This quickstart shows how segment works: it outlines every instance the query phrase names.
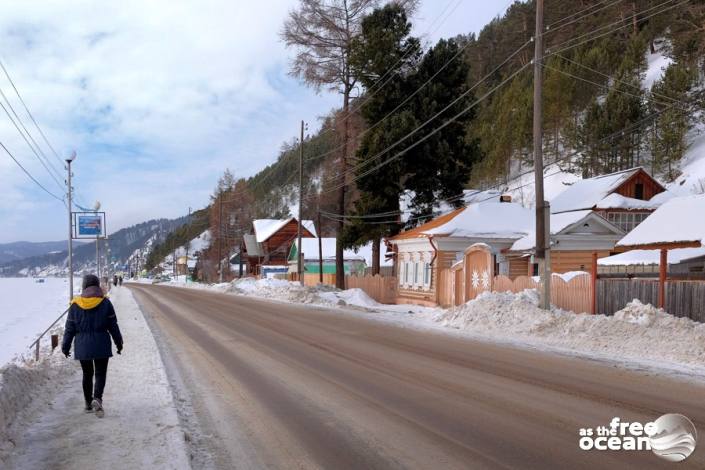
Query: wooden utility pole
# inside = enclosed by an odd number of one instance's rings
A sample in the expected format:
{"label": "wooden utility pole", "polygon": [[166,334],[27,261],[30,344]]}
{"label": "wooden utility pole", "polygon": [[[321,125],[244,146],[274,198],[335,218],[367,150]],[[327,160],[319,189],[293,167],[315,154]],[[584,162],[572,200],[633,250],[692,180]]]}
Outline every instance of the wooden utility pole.
{"label": "wooden utility pole", "polygon": [[323,284],[323,261],[322,254],[323,256],[322,245],[322,235],[321,214],[319,209],[317,218],[318,228],[318,238],[319,260],[319,283]]}
{"label": "wooden utility pole", "polygon": [[551,278],[550,261],[550,214],[545,213],[548,208],[544,199],[544,190],[543,186],[544,168],[542,150],[542,95],[543,75],[542,64],[544,51],[543,40],[543,22],[544,0],[536,0],[535,48],[534,63],[534,91],[533,114],[533,143],[534,157],[536,209],[535,219],[536,227],[536,251],[535,256],[539,266],[542,285],[540,292],[540,307],[546,310],[550,309]]}
{"label": "wooden utility pole", "polygon": [[222,227],[223,209],[223,195],[221,192],[219,199],[219,209],[218,232],[218,265],[219,279],[219,283],[223,283],[222,251],[222,245],[223,231]]}
{"label": "wooden utility pole", "polygon": [[304,136],[304,120],[301,121],[300,138],[300,146],[299,177],[299,199],[298,216],[297,239],[297,273],[299,281],[302,286],[304,285],[304,278],[302,244],[302,236],[303,188],[303,158]]}

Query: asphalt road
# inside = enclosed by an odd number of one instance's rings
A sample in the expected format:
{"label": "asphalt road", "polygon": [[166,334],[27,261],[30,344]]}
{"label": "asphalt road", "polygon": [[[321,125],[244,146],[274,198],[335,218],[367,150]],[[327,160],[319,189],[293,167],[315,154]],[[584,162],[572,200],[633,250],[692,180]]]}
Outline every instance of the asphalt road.
{"label": "asphalt road", "polygon": [[705,434],[705,387],[597,362],[458,338],[440,333],[418,331],[328,310],[174,287],[129,285],[164,348],[162,352],[193,398],[192,409],[202,428],[216,468],[433,469],[516,468],[528,469],[705,468],[705,442],[685,461],[678,464],[663,461],[649,451],[583,451],[578,448],[579,428],[607,425],[616,415],[624,421],[650,422],[665,413],[680,413],[691,418],[700,432]]}

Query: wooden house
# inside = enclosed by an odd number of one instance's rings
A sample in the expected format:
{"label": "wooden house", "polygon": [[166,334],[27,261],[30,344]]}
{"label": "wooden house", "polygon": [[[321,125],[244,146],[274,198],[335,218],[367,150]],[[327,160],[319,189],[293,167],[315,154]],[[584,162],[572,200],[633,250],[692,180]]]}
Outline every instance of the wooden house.
{"label": "wooden house", "polygon": [[641,167],[637,167],[627,170],[580,180],[574,183],[551,201],[551,212],[555,214],[576,211],[591,210],[610,222],[619,227],[626,233],[632,230],[661,205],[665,198],[665,188]]}
{"label": "wooden house", "polygon": [[387,244],[392,247],[396,261],[396,275],[398,279],[398,290],[397,303],[407,303],[433,306],[438,304],[438,290],[439,272],[443,269],[451,267],[455,262],[461,259],[466,249],[476,243],[485,243],[490,247],[497,272],[507,272],[513,269],[512,264],[517,261],[509,259],[502,254],[517,240],[528,234],[533,224],[533,212],[518,204],[507,202],[499,202],[499,196],[495,201],[472,204],[436,218],[420,226],[403,232],[387,240]]}
{"label": "wooden house", "polygon": [[[551,270],[556,273],[592,270],[592,254],[596,252],[599,259],[623,250],[616,247],[618,241],[642,222],[670,196],[659,182],[652,178],[641,166],[627,170],[577,181],[561,193],[550,202],[551,206],[550,230],[551,234]],[[538,275],[538,266],[533,261],[533,254],[535,247],[535,234],[533,230],[530,234],[515,243],[509,251],[507,256],[523,258],[529,275]]]}
{"label": "wooden house", "polygon": [[[260,275],[262,266],[279,266],[288,267],[288,256],[292,245],[297,238],[298,228],[298,220],[292,217],[287,219],[258,219],[253,221],[252,233],[243,237],[243,259],[247,259],[247,266],[248,274]],[[302,224],[302,238],[316,238],[316,229],[313,221],[304,220]]]}

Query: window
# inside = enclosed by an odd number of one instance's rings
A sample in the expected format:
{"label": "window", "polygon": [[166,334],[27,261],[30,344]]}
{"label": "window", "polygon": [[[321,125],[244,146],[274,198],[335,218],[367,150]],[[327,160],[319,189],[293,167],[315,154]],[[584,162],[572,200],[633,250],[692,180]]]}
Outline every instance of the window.
{"label": "window", "polygon": [[632,230],[642,222],[649,216],[649,213],[616,212],[611,212],[607,214],[607,220],[617,226],[626,232],[630,232]]}
{"label": "window", "polygon": [[423,285],[426,289],[430,288],[431,280],[431,265],[428,263],[424,263]]}
{"label": "window", "polygon": [[643,200],[644,198],[644,187],[642,183],[636,183],[635,185],[635,189],[634,198],[636,199]]}
{"label": "window", "polygon": [[415,262],[413,268],[413,283],[415,287],[419,285],[419,262]]}
{"label": "window", "polygon": [[404,262],[400,262],[399,265],[399,272],[398,277],[399,281],[399,285],[402,286],[405,284],[405,271],[406,263]]}

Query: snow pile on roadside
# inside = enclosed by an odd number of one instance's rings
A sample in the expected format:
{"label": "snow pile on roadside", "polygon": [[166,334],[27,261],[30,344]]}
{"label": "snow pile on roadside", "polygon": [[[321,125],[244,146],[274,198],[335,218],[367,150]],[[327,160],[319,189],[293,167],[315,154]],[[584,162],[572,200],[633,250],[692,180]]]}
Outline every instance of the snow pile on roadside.
{"label": "snow pile on roadside", "polygon": [[[336,291],[334,287],[325,285],[313,286],[302,286],[297,282],[292,282],[284,280],[267,278],[257,280],[253,278],[246,278],[234,281],[230,285],[229,292],[246,295],[288,302],[308,304],[328,305],[344,305],[348,303],[344,298],[339,295],[346,291]],[[368,297],[369,301],[375,302]]]}
{"label": "snow pile on roadside", "polygon": [[621,310],[614,314],[615,319],[644,326],[650,326],[654,324],[658,318],[668,314],[663,310],[655,307],[650,304],[644,304],[637,299],[630,302]]}
{"label": "snow pile on roadside", "polygon": [[[16,436],[22,431],[23,425],[36,404],[46,403],[51,400],[57,387],[63,385],[75,372],[68,361],[62,357],[58,348],[52,353],[46,337],[40,350],[40,360],[29,359],[12,362],[0,367],[0,461],[2,463],[15,446]],[[53,329],[49,334],[57,334],[61,337],[64,328]]]}
{"label": "snow pile on roadside", "polygon": [[613,316],[578,314],[553,308],[550,312],[538,309],[538,297],[535,290],[526,290],[516,294],[510,293],[486,292],[466,304],[443,312],[434,319],[441,324],[459,329],[466,333],[495,338],[556,347],[589,354],[606,355],[613,359],[632,359],[644,361],[668,362],[702,367],[705,362],[705,325],[686,318],[678,318],[635,300]]}

